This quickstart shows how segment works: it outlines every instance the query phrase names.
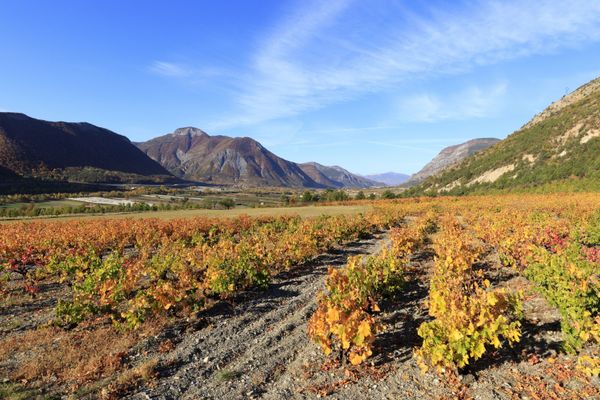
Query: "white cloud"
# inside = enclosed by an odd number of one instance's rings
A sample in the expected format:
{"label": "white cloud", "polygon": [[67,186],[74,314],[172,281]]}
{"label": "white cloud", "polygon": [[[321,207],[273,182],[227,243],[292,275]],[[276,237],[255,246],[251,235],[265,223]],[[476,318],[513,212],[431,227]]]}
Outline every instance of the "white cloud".
{"label": "white cloud", "polygon": [[[221,126],[247,125],[294,115],[373,92],[394,88],[404,81],[434,75],[455,73],[505,60],[545,53],[600,39],[600,2],[583,0],[560,2],[553,0],[525,1],[521,0],[468,2],[451,11],[431,9],[427,17],[408,14],[405,10],[386,4],[386,10],[372,2],[337,1],[323,1],[301,2],[301,7],[286,18],[267,35],[257,48],[250,73],[239,78],[236,101],[239,109],[234,119],[220,121]],[[447,118],[482,115],[486,109],[485,95],[470,93],[471,103],[456,111],[446,110]],[[417,100],[425,110],[435,111],[440,108],[436,98],[424,96]],[[384,16],[395,14],[393,20]],[[425,119],[432,112],[423,114]]]}
{"label": "white cloud", "polygon": [[188,67],[184,65],[170,62],[160,61],[154,61],[149,68],[150,71],[156,74],[168,77],[182,78],[192,76],[192,70]]}
{"label": "white cloud", "polygon": [[[231,91],[231,85],[235,85],[235,82],[239,83],[237,76],[239,76],[228,69],[213,67],[194,67],[187,64],[174,62],[162,61],[155,61],[146,68],[151,73],[159,76],[176,80],[192,88],[202,87],[213,83],[218,82],[220,89]],[[235,89],[239,90],[239,86]]]}
{"label": "white cloud", "polygon": [[488,87],[482,88],[473,86],[459,92],[444,96],[427,93],[421,93],[401,98],[398,102],[397,118],[403,121],[418,122],[435,122],[445,120],[459,120],[475,118],[480,118],[492,116],[498,112],[507,90],[507,83],[499,83]]}

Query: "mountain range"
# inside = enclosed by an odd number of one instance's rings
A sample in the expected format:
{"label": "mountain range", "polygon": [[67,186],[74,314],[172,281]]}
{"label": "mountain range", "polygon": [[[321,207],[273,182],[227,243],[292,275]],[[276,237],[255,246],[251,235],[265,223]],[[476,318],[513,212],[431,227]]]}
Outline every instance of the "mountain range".
{"label": "mountain range", "polygon": [[385,184],[374,180],[351,173],[343,168],[338,166],[326,166],[313,162],[300,164],[300,168],[315,181],[328,187],[339,188],[368,188],[372,187],[385,186]]}
{"label": "mountain range", "polygon": [[313,162],[298,164],[279,157],[268,150],[254,139],[246,137],[211,136],[198,128],[186,127],[148,141],[136,144],[145,154],[162,165],[174,175],[185,180],[244,187],[253,186],[301,187],[308,188],[343,188],[350,187],[363,188],[376,186],[380,184],[351,173],[340,167],[329,167]]}
{"label": "mountain range", "polygon": [[504,140],[489,138],[477,139],[445,148],[421,170],[407,180],[407,175],[391,173],[362,177],[337,166],[326,166],[313,162],[298,164],[279,157],[251,138],[245,137],[212,136],[197,128],[187,127],[142,143],[132,143],[124,136],[88,123],[50,122],[32,118],[20,113],[0,112],[0,188],[12,190],[25,184],[39,188],[47,182],[104,183],[160,183],[193,182],[243,187],[264,186],[307,188],[366,188],[400,184],[406,187],[405,195],[485,193],[490,191],[535,190],[548,187],[560,190],[600,190],[600,78],[590,82],[558,100]]}
{"label": "mountain range", "polygon": [[324,187],[313,180],[295,163],[282,159],[266,149],[259,142],[247,137],[235,138],[224,136],[210,136],[199,128],[187,127],[178,129],[173,132],[136,145],[148,156],[162,165],[174,175],[187,180],[215,184],[245,186],[315,187]]}
{"label": "mountain range", "polygon": [[366,175],[365,178],[378,182],[380,182],[384,185],[391,186],[398,186],[406,182],[410,179],[410,175],[401,173],[391,172],[387,172],[385,173],[369,175]]}
{"label": "mountain range", "polygon": [[174,183],[183,182],[228,185],[243,187],[268,186],[306,188],[365,188],[382,184],[351,173],[340,167],[328,167],[314,162],[299,164],[280,158],[253,139],[246,137],[211,136],[198,128],[186,127],[142,143],[132,143],[127,138],[109,130],[87,123],[53,122],[32,118],[24,114],[0,112],[0,184],[4,188],[26,183],[32,186],[40,186],[44,182],[113,183]]}

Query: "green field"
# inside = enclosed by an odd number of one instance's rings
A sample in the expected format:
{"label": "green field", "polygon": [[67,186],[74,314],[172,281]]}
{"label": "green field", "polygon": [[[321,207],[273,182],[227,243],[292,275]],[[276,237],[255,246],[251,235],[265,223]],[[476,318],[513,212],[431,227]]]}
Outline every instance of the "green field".
{"label": "green field", "polygon": [[154,218],[169,219],[195,217],[203,216],[210,217],[236,217],[241,215],[262,216],[299,215],[303,217],[313,217],[323,215],[349,215],[363,213],[371,209],[369,204],[346,206],[341,205],[331,206],[280,207],[256,208],[239,208],[227,210],[205,210],[205,209],[193,210],[159,211],[128,213],[111,213],[92,215],[69,215],[53,217],[38,217],[24,218],[0,221],[0,223],[8,223],[16,221],[31,220],[77,220],[107,218]]}
{"label": "green field", "polygon": [[[63,207],[67,207],[71,206],[76,207],[81,205],[84,203],[80,202],[71,200],[49,200],[51,201],[36,202],[32,204],[34,204],[36,208],[48,208]],[[17,203],[12,203],[4,205],[0,205],[0,208],[12,209],[31,206],[29,205],[33,203],[26,202],[21,202]]]}

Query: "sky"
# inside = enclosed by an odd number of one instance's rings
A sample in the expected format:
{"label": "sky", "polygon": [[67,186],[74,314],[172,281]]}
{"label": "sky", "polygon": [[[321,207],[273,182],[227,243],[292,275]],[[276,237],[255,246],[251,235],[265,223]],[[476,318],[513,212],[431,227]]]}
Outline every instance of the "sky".
{"label": "sky", "polygon": [[178,127],[195,126],[211,134],[252,137],[279,156],[297,162],[315,161],[327,165],[340,165],[355,173],[368,174],[387,172],[415,173],[444,147],[480,137],[506,137],[555,100],[600,75],[600,1],[512,0],[497,1],[375,0],[155,0],[0,0],[0,111],[22,112],[39,119],[90,122],[127,136],[133,141],[142,141],[174,131]]}

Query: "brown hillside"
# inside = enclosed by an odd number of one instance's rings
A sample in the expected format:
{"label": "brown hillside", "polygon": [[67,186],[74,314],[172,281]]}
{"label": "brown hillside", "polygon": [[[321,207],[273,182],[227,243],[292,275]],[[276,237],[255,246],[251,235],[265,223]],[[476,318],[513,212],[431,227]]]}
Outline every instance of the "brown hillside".
{"label": "brown hillside", "polygon": [[255,140],[245,137],[210,136],[198,128],[187,127],[178,129],[174,132],[137,145],[140,149],[175,175],[189,180],[219,184],[231,184],[243,186],[278,186],[301,187],[323,187],[303,171],[297,164],[283,159],[270,152]]}
{"label": "brown hillside", "polygon": [[24,176],[49,177],[67,179],[72,174],[82,177],[81,171],[85,170],[91,181],[102,181],[102,179],[93,179],[91,170],[99,177],[109,174],[144,177],[159,176],[166,178],[170,175],[165,169],[142,153],[125,137],[103,128],[87,123],[52,122],[35,119],[19,113],[0,113],[0,166]]}

